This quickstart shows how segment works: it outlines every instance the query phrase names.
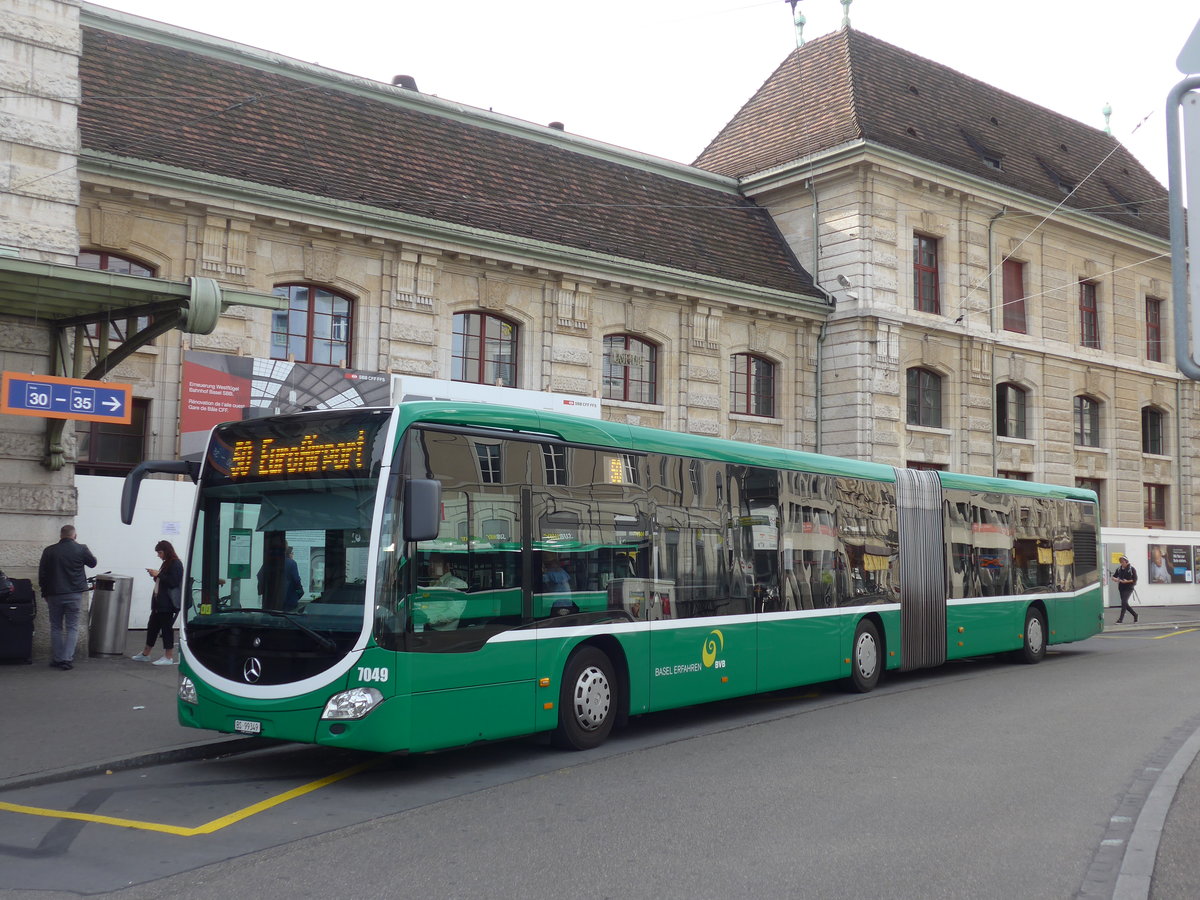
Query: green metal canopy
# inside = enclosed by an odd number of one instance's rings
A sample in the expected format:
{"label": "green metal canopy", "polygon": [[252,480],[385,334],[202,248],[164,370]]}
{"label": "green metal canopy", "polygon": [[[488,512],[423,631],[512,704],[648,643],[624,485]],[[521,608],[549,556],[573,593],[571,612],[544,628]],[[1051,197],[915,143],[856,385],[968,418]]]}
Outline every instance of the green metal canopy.
{"label": "green metal canopy", "polygon": [[[0,256],[0,315],[43,324],[52,331],[50,373],[85,379],[100,379],[131,354],[174,328],[188,333],[209,334],[215,329],[221,312],[231,304],[267,309],[287,309],[286,298],[222,288],[213,278],[193,277],[184,282],[115,273],[41,261]],[[110,348],[108,327],[99,327],[89,361],[84,326],[122,321],[144,325]],[[50,420],[47,425],[46,466],[54,471],[63,467],[63,420]],[[72,357],[68,358],[72,342],[67,339],[67,330],[76,329]]]}
{"label": "green metal canopy", "polygon": [[181,330],[193,333],[212,333],[221,309],[234,304],[269,309],[286,309],[286,298],[222,288],[213,278],[192,278],[183,282],[121,274],[33,260],[0,257],[0,313],[45,322],[55,328],[96,323],[175,311],[183,313],[178,325]]}

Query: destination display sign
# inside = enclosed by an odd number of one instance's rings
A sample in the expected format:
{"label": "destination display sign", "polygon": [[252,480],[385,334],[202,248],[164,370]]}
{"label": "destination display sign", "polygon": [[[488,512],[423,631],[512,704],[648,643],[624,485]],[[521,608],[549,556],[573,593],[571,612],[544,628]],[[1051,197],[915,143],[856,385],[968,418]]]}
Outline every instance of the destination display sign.
{"label": "destination display sign", "polygon": [[287,480],[322,478],[369,477],[379,465],[387,426],[390,419],[390,410],[359,410],[261,418],[222,424],[214,429],[206,457],[205,479],[208,483]]}
{"label": "destination display sign", "polygon": [[366,429],[359,429],[356,435],[347,440],[328,439],[319,431],[303,435],[299,441],[289,445],[270,438],[241,440],[234,443],[230,475],[232,479],[247,477],[270,477],[284,475],[343,474],[359,474],[367,468],[368,454]]}
{"label": "destination display sign", "polygon": [[4,372],[0,384],[0,413],[57,419],[112,423],[128,425],[132,420],[132,386],[92,380],[8,372]]}

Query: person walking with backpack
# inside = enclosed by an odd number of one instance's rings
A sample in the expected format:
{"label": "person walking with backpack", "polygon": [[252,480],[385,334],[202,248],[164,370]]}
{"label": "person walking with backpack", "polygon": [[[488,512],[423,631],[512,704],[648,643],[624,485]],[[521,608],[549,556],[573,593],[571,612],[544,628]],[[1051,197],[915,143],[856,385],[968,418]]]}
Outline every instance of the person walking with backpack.
{"label": "person walking with backpack", "polygon": [[64,670],[72,669],[77,640],[83,593],[88,589],[88,580],[83,568],[98,566],[97,560],[87,546],[76,542],[76,528],[65,524],[60,530],[60,542],[44,548],[39,563],[38,580],[42,595],[47,603],[49,611],[51,646],[51,666]]}
{"label": "person walking with backpack", "polygon": [[1128,557],[1123,555],[1119,557],[1119,566],[1113,573],[1113,577],[1118,585],[1118,590],[1121,602],[1121,611],[1115,623],[1122,624],[1127,611],[1132,616],[1135,624],[1138,620],[1138,616],[1129,603],[1129,599],[1133,592],[1138,579],[1136,570],[1129,562]]}

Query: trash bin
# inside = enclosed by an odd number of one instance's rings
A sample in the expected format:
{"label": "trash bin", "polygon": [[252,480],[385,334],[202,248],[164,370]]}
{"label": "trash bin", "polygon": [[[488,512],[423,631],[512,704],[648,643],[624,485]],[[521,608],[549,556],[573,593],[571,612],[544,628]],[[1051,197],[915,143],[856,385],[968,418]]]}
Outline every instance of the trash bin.
{"label": "trash bin", "polygon": [[36,613],[35,597],[30,579],[21,579],[13,578],[13,591],[0,599],[0,660],[32,663],[32,644],[33,626]]}
{"label": "trash bin", "polygon": [[95,576],[89,615],[89,657],[115,657],[124,655],[127,638],[133,581],[133,576],[102,574]]}

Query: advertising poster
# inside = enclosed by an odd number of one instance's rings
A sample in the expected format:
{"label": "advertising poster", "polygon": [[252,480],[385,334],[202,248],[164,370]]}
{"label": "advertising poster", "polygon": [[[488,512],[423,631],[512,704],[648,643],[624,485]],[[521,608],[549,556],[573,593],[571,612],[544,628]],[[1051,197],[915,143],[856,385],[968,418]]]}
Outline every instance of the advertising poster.
{"label": "advertising poster", "polygon": [[218,423],[300,411],[390,405],[390,376],[379,373],[209,352],[189,350],[184,355],[181,392],[180,428],[182,458],[190,460],[201,460],[210,430]]}
{"label": "advertising poster", "polygon": [[1194,578],[1193,571],[1194,557],[1193,548],[1189,545],[1175,545],[1153,544],[1148,547],[1148,561],[1147,580],[1153,584],[1178,584],[1193,583]]}

